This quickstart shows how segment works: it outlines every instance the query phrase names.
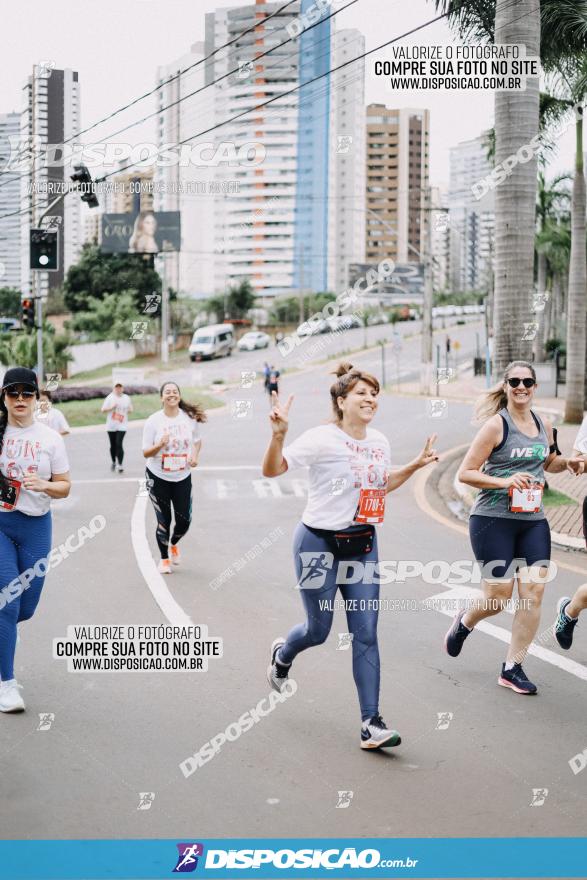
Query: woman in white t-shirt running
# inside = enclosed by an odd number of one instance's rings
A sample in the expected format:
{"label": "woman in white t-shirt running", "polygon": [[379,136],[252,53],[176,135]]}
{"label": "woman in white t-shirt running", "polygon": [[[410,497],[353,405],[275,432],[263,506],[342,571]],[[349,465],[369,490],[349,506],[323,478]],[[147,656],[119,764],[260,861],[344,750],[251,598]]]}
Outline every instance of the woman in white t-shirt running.
{"label": "woman in white t-shirt running", "polygon": [[14,673],[14,659],[17,635],[17,624],[32,617],[39,601],[49,563],[52,536],[51,499],[66,498],[70,490],[69,466],[63,439],[54,431],[34,419],[35,404],[39,394],[36,373],[24,368],[12,368],[5,373],[0,398],[0,704],[0,712],[22,712],[25,708]]}
{"label": "woman in white t-shirt running", "polygon": [[50,428],[56,431],[62,436],[70,434],[70,427],[63,413],[53,405],[51,392],[44,389],[40,391],[40,397],[37,409],[35,413],[35,419]]}
{"label": "woman in white t-shirt running", "polygon": [[309,466],[309,487],[306,507],[294,535],[294,556],[298,585],[306,613],[306,621],[294,627],[285,639],[279,638],[273,642],[267,676],[272,687],[280,692],[285,688],[291,664],[299,652],[324,642],[331,629],[336,594],[339,588],[343,598],[352,645],[354,678],[358,693],[362,719],[361,748],[368,749],[399,745],[401,739],[398,732],[387,727],[379,713],[380,664],[377,637],[379,582],[375,567],[378,560],[376,524],[383,522],[386,494],[398,488],[416,471],[437,459],[433,446],[435,435],[429,437],[423,450],[412,462],[390,473],[390,445],[384,435],[369,426],[378,408],[379,383],[375,376],[341,363],[336,372],[337,379],[329,389],[335,418],[331,423],[310,429],[284,448],[292,397],[281,407],[275,394],[270,416],[272,435],[263,463],[263,476],[276,477],[296,467]]}
{"label": "woman in white t-shirt running", "polygon": [[131,398],[125,393],[123,383],[117,382],[113,390],[105,399],[100,410],[107,413],[106,427],[110,443],[111,471],[117,470],[119,474],[123,472],[123,464],[124,454],[123,443],[128,424],[128,414],[133,411]]}
{"label": "woman in white t-shirt running", "polygon": [[[199,424],[208,420],[203,407],[198,404],[190,404],[182,400],[179,388],[175,382],[167,382],[161,388],[162,409],[149,417],[144,425],[142,447],[144,456],[148,461],[146,469],[147,486],[157,519],[156,538],[161,556],[159,571],[164,574],[172,574],[171,564],[178,565],[180,561],[178,542],[187,532],[191,522],[192,500],[192,483],[190,469],[197,466],[201,447]],[[172,507],[175,521],[173,532],[170,536]]]}

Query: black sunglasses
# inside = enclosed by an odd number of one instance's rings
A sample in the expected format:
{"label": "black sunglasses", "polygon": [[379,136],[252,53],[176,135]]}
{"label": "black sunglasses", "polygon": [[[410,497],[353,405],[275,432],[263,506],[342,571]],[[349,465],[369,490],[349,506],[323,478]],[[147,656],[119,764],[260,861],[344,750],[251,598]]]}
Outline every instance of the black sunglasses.
{"label": "black sunglasses", "polygon": [[525,388],[532,388],[536,384],[536,380],[532,378],[523,378],[514,377],[506,379],[511,388],[517,388],[522,382]]}
{"label": "black sunglasses", "polygon": [[16,400],[21,396],[25,400],[31,399],[36,396],[36,392],[33,390],[13,388],[8,388],[10,389],[5,389],[5,394],[10,398]]}

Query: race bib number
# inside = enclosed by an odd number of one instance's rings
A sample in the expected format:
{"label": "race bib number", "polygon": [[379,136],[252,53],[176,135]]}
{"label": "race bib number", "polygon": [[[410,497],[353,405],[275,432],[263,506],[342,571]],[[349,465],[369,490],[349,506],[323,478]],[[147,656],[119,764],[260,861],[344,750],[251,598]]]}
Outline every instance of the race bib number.
{"label": "race bib number", "polygon": [[187,467],[187,454],[171,454],[165,453],[162,457],[162,470],[168,472],[175,472],[185,470]]}
{"label": "race bib number", "polygon": [[523,489],[518,489],[514,487],[510,487],[509,492],[509,508],[511,512],[539,512],[541,508],[543,489],[539,483],[529,488]]}
{"label": "race bib number", "polygon": [[13,510],[17,503],[21,488],[21,482],[15,480],[7,479],[7,486],[0,487],[0,509],[7,510]]}
{"label": "race bib number", "polygon": [[360,491],[359,501],[355,517],[355,522],[360,523],[367,523],[374,524],[383,522],[385,511],[385,507],[386,489],[362,488]]}
{"label": "race bib number", "polygon": [[125,418],[124,414],[116,412],[112,412],[112,420],[118,422],[123,423]]}

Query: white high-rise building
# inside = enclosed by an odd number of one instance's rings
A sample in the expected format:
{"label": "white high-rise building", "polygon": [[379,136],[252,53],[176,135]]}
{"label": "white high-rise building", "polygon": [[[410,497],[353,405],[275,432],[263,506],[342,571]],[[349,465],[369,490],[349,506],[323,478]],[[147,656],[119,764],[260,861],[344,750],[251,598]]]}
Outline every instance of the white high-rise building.
{"label": "white high-rise building", "polygon": [[189,140],[192,136],[214,124],[214,88],[206,89],[199,94],[187,97],[204,86],[207,79],[207,65],[198,63],[205,57],[203,43],[193,44],[186,54],[157,70],[157,84],[162,85],[157,94],[157,141],[158,149],[170,144],[177,145],[169,154],[179,156],[180,161],[159,161],[155,169],[153,203],[154,211],[179,211],[181,215],[181,251],[160,256],[166,285],[185,295],[208,296],[214,292],[215,245],[214,220],[217,197],[214,192],[215,166],[208,164],[213,158],[213,151],[204,149],[203,144],[216,142],[216,133]]}
{"label": "white high-rise building", "polygon": [[456,291],[485,291],[490,284],[494,250],[493,245],[495,221],[493,190],[478,200],[474,197],[472,186],[491,173],[492,168],[487,156],[486,136],[482,135],[474,139],[459,144],[450,149],[450,173],[448,202],[450,214],[450,238],[451,242],[450,265],[451,288]]}
{"label": "white high-rise building", "polygon": [[[364,61],[347,66],[332,76],[332,86],[330,92],[329,208],[327,221],[329,233],[328,250],[328,290],[339,293],[349,285],[349,264],[365,262],[365,242],[366,214],[364,210],[364,198],[366,183],[366,143],[364,135],[366,122],[364,79]],[[331,67],[336,67],[363,53],[365,49],[365,37],[358,31],[351,28],[334,32],[332,40]]]}
{"label": "white high-rise building", "polygon": [[[68,187],[73,166],[60,161],[56,151],[48,150],[47,161],[35,155],[38,146],[44,151],[48,145],[60,145],[74,137],[80,130],[80,92],[77,72],[69,69],[61,70],[44,68],[37,65],[23,88],[23,106],[20,135],[23,148],[32,145],[33,154],[21,179],[21,209],[26,211],[21,218],[21,264],[23,292],[31,293],[32,275],[29,269],[29,229],[36,226],[40,216],[52,201]],[[37,272],[40,292],[45,293],[50,289],[61,284],[68,269],[77,260],[81,248],[82,234],[80,220],[80,195],[74,191],[65,195],[49,214],[56,219],[59,232],[59,272]]]}
{"label": "white high-rise building", "polygon": [[[345,286],[349,263],[364,257],[364,218],[356,209],[364,189],[364,134],[363,61],[335,75],[322,76],[334,67],[364,50],[363,37],[355,31],[334,32],[334,19],[325,20],[265,57],[259,56],[290,38],[287,28],[313,5],[311,0],[301,0],[267,22],[263,19],[284,4],[259,0],[253,4],[216,10],[206,16],[206,55],[250,28],[254,30],[207,61],[206,82],[226,76],[212,88],[216,123],[227,123],[212,133],[216,141],[234,144],[241,158],[237,164],[217,167],[217,180],[232,183],[237,191],[215,197],[215,291],[248,278],[259,296],[268,297],[304,290],[321,291]],[[290,94],[286,93],[317,77],[323,78]],[[343,148],[352,139],[348,152],[336,152],[343,135]]]}
{"label": "white high-rise building", "polygon": [[448,291],[450,286],[450,224],[451,220],[448,208],[448,193],[444,188],[433,186],[431,190],[431,232],[433,288],[436,291]]}
{"label": "white high-rise building", "polygon": [[20,209],[20,178],[18,170],[11,170],[11,153],[20,138],[20,114],[14,112],[0,115],[0,219],[0,269],[0,287],[21,288],[21,259],[20,250],[21,222],[18,213]]}

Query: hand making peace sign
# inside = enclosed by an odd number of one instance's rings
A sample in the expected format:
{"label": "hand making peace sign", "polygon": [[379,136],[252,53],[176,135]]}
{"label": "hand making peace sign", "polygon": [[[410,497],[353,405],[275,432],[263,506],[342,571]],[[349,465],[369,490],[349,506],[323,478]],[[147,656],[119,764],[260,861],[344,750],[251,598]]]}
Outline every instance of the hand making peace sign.
{"label": "hand making peace sign", "polygon": [[272,408],[269,416],[274,437],[284,437],[288,429],[288,415],[293,399],[293,395],[290,395],[286,404],[280,405],[277,393],[274,390],[271,395]]}

